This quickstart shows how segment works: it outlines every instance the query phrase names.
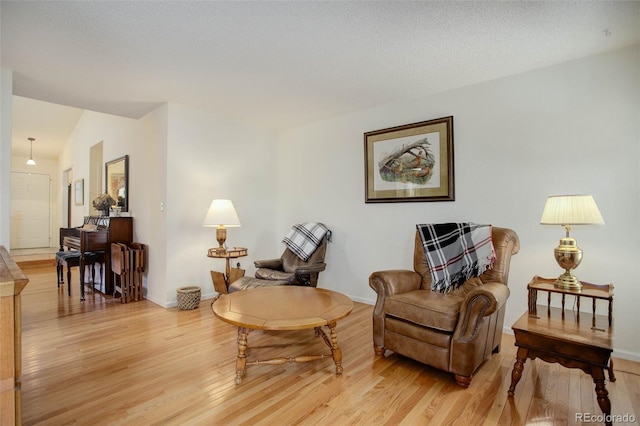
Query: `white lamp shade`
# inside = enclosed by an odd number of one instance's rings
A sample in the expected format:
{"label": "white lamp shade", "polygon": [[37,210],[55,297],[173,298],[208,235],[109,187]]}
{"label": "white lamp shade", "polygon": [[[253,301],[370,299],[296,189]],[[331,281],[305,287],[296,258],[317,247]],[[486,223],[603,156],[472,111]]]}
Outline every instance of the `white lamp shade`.
{"label": "white lamp shade", "polygon": [[227,227],[240,227],[241,225],[233,204],[231,200],[223,199],[214,199],[211,204],[204,220],[203,226],[208,227],[218,227],[222,226]]}
{"label": "white lamp shade", "polygon": [[604,224],[603,218],[592,196],[590,195],[559,195],[555,196],[549,196],[546,203],[539,224],[558,225],[574,225],[597,224]]}

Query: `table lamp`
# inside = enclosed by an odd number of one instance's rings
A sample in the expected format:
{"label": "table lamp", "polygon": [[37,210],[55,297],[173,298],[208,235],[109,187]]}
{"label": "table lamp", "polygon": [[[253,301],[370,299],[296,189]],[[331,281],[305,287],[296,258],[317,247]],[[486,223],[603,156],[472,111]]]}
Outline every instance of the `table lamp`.
{"label": "table lamp", "polygon": [[215,251],[223,253],[226,251],[224,245],[227,235],[226,227],[240,227],[241,225],[233,204],[231,200],[223,199],[214,199],[211,203],[208,211],[204,220],[203,226],[208,227],[216,227],[216,238],[220,246]]}
{"label": "table lamp", "polygon": [[576,239],[570,237],[571,225],[605,224],[592,195],[559,195],[548,197],[541,217],[540,224],[551,225],[561,225],[565,227],[566,233],[565,237],[560,239],[559,245],[554,250],[555,259],[561,268],[565,269],[564,273],[559,276],[555,283],[555,287],[575,291],[581,291],[582,285],[578,279],[572,275],[571,270],[577,268],[581,261],[583,252],[577,245]]}

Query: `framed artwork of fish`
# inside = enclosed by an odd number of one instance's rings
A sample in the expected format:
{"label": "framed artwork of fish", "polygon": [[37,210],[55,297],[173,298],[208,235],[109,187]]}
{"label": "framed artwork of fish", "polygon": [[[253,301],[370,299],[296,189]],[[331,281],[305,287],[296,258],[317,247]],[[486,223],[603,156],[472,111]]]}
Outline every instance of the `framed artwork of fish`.
{"label": "framed artwork of fish", "polygon": [[455,201],[454,181],[453,116],[367,132],[364,134],[365,172],[365,203],[398,202]]}

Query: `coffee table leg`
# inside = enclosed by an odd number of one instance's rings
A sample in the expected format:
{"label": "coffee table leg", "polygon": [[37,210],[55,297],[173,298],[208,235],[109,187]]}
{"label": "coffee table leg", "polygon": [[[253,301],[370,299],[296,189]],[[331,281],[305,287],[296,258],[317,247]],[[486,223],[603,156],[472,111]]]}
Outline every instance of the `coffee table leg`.
{"label": "coffee table leg", "polygon": [[508,391],[508,396],[513,397],[515,392],[515,388],[517,384],[521,378],[524,367],[524,364],[527,358],[528,349],[519,346],[517,353],[516,360],[512,372],[512,376],[511,383],[510,387]]}
{"label": "coffee table leg", "polygon": [[334,362],[336,366],[336,374],[340,375],[343,373],[342,360],[342,354],[341,350],[338,345],[337,335],[336,328],[336,323],[335,322],[328,324],[330,331],[331,349]]}
{"label": "coffee table leg", "polygon": [[236,374],[235,383],[240,384],[244,375],[246,364],[246,360],[247,338],[249,330],[243,327],[238,327],[238,353],[236,363]]}

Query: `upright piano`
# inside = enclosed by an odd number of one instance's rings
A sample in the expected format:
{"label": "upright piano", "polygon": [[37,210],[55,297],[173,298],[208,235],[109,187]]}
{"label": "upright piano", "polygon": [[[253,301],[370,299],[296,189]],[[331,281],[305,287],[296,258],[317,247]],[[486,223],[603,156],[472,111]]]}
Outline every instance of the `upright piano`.
{"label": "upright piano", "polygon": [[68,249],[80,251],[81,255],[80,262],[80,273],[84,273],[84,254],[87,252],[104,252],[105,266],[103,269],[105,288],[105,294],[112,294],[114,289],[112,280],[111,267],[111,243],[123,243],[127,244],[133,242],[133,217],[86,216],[82,227],[72,228],[60,228],[60,250]]}

